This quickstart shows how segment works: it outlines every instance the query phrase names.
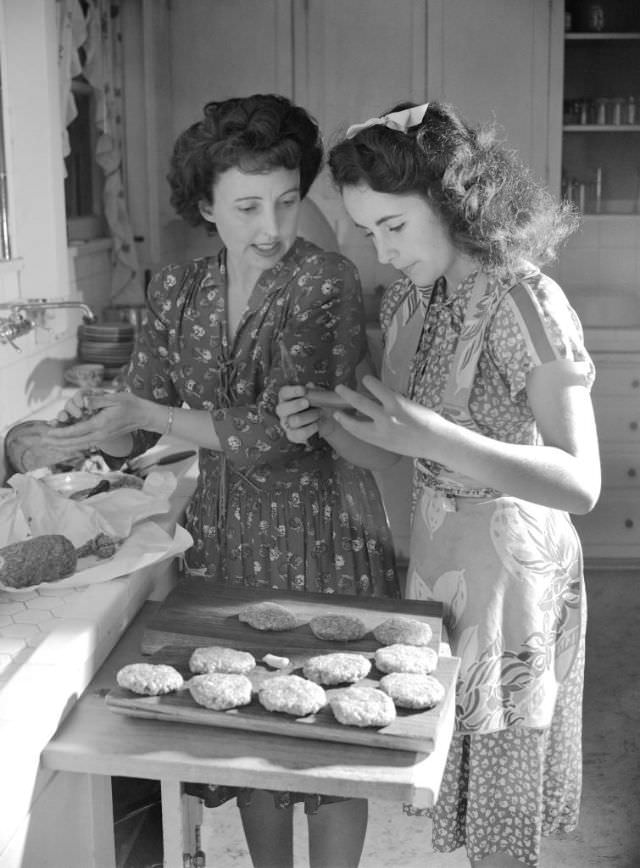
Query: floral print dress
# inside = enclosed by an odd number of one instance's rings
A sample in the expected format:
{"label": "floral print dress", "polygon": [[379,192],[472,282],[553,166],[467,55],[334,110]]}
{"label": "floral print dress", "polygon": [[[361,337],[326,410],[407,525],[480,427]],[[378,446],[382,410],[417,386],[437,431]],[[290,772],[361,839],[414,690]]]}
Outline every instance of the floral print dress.
{"label": "floral print dress", "polygon": [[[317,435],[307,446],[289,443],[274,411],[281,385],[310,382],[329,390],[339,383],[355,384],[356,368],[367,352],[360,284],[354,265],[337,253],[328,253],[299,238],[285,256],[258,279],[232,342],[228,336],[224,254],[162,269],[151,281],[147,291],[148,325],[140,332],[127,376],[128,389],[159,403],[210,411],[222,450],[200,449],[198,485],[187,510],[187,527],[195,541],[186,555],[186,572],[218,582],[243,586],[334,593],[399,596],[392,542],[376,482],[371,473],[344,462]],[[138,431],[136,451],[149,447],[159,436]]]}
{"label": "floral print dress", "polygon": [[[431,462],[417,460],[414,473],[414,509],[406,593],[409,598],[440,600],[444,606],[444,623],[454,655],[462,659],[456,699],[456,728],[437,805],[432,809],[434,848],[447,851],[466,844],[470,860],[505,851],[528,865],[538,865],[540,834],[573,828],[577,821],[581,780],[581,707],[586,613],[581,548],[568,514],[503,494]],[[504,442],[535,445],[541,442],[526,394],[526,375],[536,366],[562,359],[574,361],[589,388],[595,373],[584,346],[580,324],[559,287],[533,267],[505,283],[480,271],[470,275],[448,296],[443,279],[424,294],[404,278],[387,290],[381,313],[385,339],[383,380],[395,390],[461,424]]]}

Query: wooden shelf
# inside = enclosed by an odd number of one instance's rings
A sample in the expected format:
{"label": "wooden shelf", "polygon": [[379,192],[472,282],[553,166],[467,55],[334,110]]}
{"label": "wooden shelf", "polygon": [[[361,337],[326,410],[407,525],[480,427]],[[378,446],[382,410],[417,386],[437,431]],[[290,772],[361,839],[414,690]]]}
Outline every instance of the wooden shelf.
{"label": "wooden shelf", "polygon": [[599,41],[610,40],[640,40],[640,32],[565,32],[565,40]]}
{"label": "wooden shelf", "polygon": [[580,133],[584,132],[597,133],[611,133],[636,132],[640,132],[640,124],[621,124],[617,125],[609,124],[569,124],[563,126],[563,131],[571,133]]}

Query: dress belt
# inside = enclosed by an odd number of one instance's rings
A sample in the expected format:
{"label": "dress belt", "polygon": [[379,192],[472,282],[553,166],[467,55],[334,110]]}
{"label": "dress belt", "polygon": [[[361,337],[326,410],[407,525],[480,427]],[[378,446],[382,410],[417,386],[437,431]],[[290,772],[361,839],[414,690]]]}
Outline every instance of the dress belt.
{"label": "dress belt", "polygon": [[492,488],[481,487],[475,488],[454,485],[441,479],[430,470],[423,461],[419,460],[415,462],[419,483],[440,495],[445,499],[444,508],[449,511],[457,511],[456,501],[458,498],[484,500],[492,500],[502,496],[502,493]]}

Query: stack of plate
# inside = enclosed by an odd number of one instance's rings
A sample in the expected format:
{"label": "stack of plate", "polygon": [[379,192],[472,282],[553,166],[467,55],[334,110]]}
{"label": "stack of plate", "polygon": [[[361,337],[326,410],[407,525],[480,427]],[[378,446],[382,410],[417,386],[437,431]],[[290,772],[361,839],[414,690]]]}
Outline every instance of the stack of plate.
{"label": "stack of plate", "polygon": [[128,364],[133,350],[135,334],[135,328],[133,324],[125,323],[98,322],[93,324],[81,324],[78,329],[78,358],[83,362],[98,364],[103,364],[105,368],[105,378],[110,379],[118,374],[123,365]]}

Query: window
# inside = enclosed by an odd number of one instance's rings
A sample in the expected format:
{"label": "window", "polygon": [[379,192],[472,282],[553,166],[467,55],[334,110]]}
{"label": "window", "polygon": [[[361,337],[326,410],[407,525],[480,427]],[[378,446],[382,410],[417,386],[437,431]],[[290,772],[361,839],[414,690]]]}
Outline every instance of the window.
{"label": "window", "polygon": [[96,142],[98,131],[95,122],[95,98],[93,88],[81,74],[73,78],[72,89],[78,113],[68,128],[70,152],[65,161],[67,174],[65,180],[65,196],[68,237],[69,241],[87,240],[107,235],[102,203],[103,173],[95,159]]}
{"label": "window", "polygon": [[3,111],[3,96],[1,72],[0,73],[0,260],[9,260],[11,257],[11,250],[9,234],[8,203],[6,162],[5,157]]}

